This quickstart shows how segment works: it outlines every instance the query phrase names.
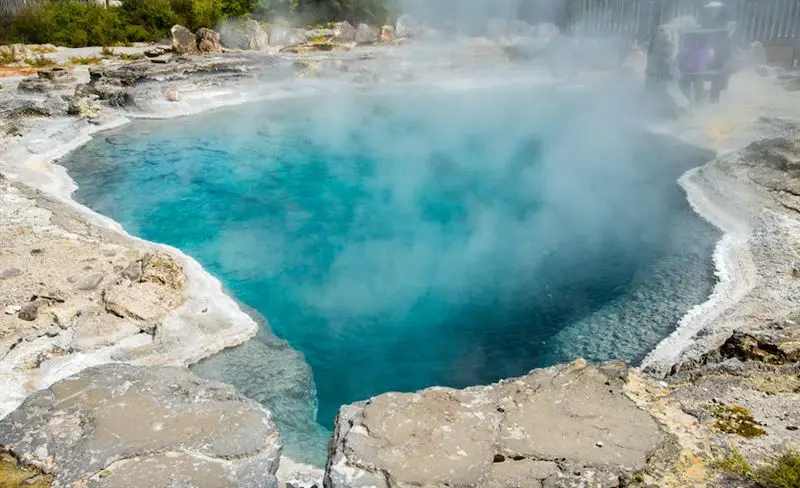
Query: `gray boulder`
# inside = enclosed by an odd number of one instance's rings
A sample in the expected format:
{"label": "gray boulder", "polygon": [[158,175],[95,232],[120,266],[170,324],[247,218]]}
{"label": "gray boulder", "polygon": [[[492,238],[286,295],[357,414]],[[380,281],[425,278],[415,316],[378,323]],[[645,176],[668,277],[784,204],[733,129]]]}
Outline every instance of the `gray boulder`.
{"label": "gray boulder", "polygon": [[176,25],[171,28],[172,40],[172,48],[175,53],[191,55],[199,53],[197,46],[197,42],[195,34],[188,29],[180,25]]}
{"label": "gray boulder", "polygon": [[222,48],[221,49],[220,34],[213,30],[206,28],[200,28],[195,35],[197,50],[201,53],[216,53],[221,52]]}
{"label": "gray boulder", "polygon": [[376,28],[364,23],[360,23],[357,28],[355,35],[355,42],[359,44],[369,44],[377,42],[379,34],[379,30]]}
{"label": "gray boulder", "polygon": [[335,33],[333,29],[312,29],[304,32],[306,33],[304,35],[306,43],[313,40],[320,40],[322,39],[327,40],[331,40],[335,37]]}
{"label": "gray boulder", "polygon": [[346,43],[354,42],[356,35],[356,30],[348,21],[344,21],[335,23],[333,30],[334,34],[333,39],[335,42]]}
{"label": "gray boulder", "polygon": [[276,473],[281,450],[278,434],[270,414],[253,401],[242,396],[230,386],[198,378],[186,369],[171,367],[146,367],[123,364],[108,364],[87,369],[32,395],[17,409],[0,422],[0,448],[8,450],[19,460],[52,475],[55,486],[130,487],[277,487]]}
{"label": "gray boulder", "polygon": [[272,46],[294,46],[303,43],[305,40],[304,33],[302,36],[297,30],[277,24],[271,24],[269,28],[269,44]]}
{"label": "gray boulder", "polygon": [[399,38],[411,38],[421,34],[421,28],[418,22],[412,17],[409,15],[405,14],[398,17],[395,26],[395,35]]}
{"label": "gray boulder", "polygon": [[267,49],[269,46],[269,35],[256,20],[251,19],[246,22],[244,26],[244,42],[239,46],[244,49],[260,51]]}
{"label": "gray boulder", "polygon": [[651,415],[638,407],[624,392],[630,370],[619,362],[590,367],[583,360],[534,371],[524,377],[502,381],[496,384],[459,390],[436,387],[412,394],[388,393],[341,409],[336,421],[324,485],[328,488],[435,486],[525,487],[560,486],[622,486],[634,471],[642,469],[650,456],[660,454],[671,447],[667,436]]}

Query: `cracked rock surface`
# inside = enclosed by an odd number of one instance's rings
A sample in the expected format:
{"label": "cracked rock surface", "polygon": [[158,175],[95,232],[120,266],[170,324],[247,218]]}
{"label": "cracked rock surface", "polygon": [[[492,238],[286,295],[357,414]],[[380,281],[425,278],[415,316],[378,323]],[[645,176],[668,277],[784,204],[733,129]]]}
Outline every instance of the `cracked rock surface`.
{"label": "cracked rock surface", "polygon": [[327,488],[357,487],[464,486],[500,487],[619,486],[634,471],[642,468],[652,454],[670,443],[669,437],[649,413],[639,408],[623,391],[630,372],[624,363],[607,363],[596,367],[577,360],[573,363],[533,371],[526,376],[489,385],[464,389],[432,388],[413,394],[388,393],[364,402],[343,407],[336,421],[325,482]]}
{"label": "cracked rock surface", "polygon": [[123,487],[143,486],[200,487],[277,487],[275,476],[281,451],[279,436],[270,414],[255,402],[240,395],[231,386],[199,378],[184,368],[135,366],[124,364],[108,364],[87,369],[32,395],[15,411],[0,422],[0,444],[23,463],[52,474],[54,486]]}

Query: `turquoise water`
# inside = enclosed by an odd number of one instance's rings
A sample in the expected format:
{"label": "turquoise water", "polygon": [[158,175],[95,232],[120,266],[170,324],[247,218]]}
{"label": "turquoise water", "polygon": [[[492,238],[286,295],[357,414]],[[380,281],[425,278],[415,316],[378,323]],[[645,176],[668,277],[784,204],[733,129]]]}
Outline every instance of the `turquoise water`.
{"label": "turquoise water", "polygon": [[682,172],[711,158],[709,153],[636,130],[636,103],[625,85],[610,92],[532,87],[452,89],[418,87],[374,92],[344,89],[334,95],[265,102],[182,119],[137,122],[97,138],[63,162],[79,185],[78,200],[120,222],[130,233],[178,247],[196,258],[240,300],[270,320],[257,340],[199,364],[198,373],[229,381],[275,411],[291,456],[315,462],[323,456],[326,433],[340,405],[391,390],[410,391],[433,385],[463,386],[484,383],[578,357],[637,361],[673,328],[684,311],[707,297],[713,283],[712,249],[718,235],[690,210],[675,180]]}

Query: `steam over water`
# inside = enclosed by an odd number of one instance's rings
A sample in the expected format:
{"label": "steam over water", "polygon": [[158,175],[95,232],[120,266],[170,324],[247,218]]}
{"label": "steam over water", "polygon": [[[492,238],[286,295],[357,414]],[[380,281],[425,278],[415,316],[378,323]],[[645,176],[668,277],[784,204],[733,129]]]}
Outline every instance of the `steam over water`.
{"label": "steam over water", "polygon": [[218,276],[237,298],[269,319],[257,340],[197,365],[198,373],[228,381],[274,411],[291,456],[318,462],[324,451],[323,426],[329,428],[339,406],[390,390],[410,391],[433,385],[463,386],[490,382],[573,358],[640,360],[692,305],[705,301],[713,282],[711,255],[716,233],[692,213],[675,181],[684,170],[710,160],[711,154],[638,131],[628,87],[599,91],[541,87],[447,89],[407,87],[379,92],[342,89],[334,95],[259,103],[178,120],[137,122],[91,142],[64,162],[80,187],[77,199],[118,221],[133,234],[181,248]]}

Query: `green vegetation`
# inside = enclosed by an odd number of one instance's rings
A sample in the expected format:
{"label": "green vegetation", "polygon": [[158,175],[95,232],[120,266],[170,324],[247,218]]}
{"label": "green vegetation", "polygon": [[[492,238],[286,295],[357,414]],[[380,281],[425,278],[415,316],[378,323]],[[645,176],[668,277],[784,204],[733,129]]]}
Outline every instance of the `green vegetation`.
{"label": "green vegetation", "polygon": [[99,64],[101,61],[101,59],[97,57],[92,56],[90,57],[70,57],[70,63],[75,64],[87,65],[94,64]]}
{"label": "green vegetation", "polygon": [[279,21],[284,18],[291,18],[299,25],[331,26],[330,20],[348,20],[352,23],[365,22],[380,24],[386,22],[391,16],[390,0],[122,0],[119,7],[105,7],[101,5],[67,0],[52,0],[41,5],[27,7],[13,19],[0,19],[0,42],[12,42],[61,45],[71,47],[122,45],[134,42],[150,42],[169,37],[169,29],[176,24],[181,24],[194,31],[201,27],[216,28],[221,21],[230,18],[253,18],[264,21]]}
{"label": "green vegetation", "polygon": [[790,450],[779,456],[769,460],[767,464],[754,469],[735,447],[731,446],[730,451],[727,455],[714,463],[714,467],[720,471],[729,475],[748,480],[757,488],[800,488],[800,453]]}
{"label": "green vegetation", "polygon": [[16,458],[7,452],[0,452],[0,488],[49,488],[52,484],[52,476],[47,475],[36,469],[23,466],[19,464]]}
{"label": "green vegetation", "polygon": [[120,53],[119,57],[124,60],[131,61],[142,59],[145,57],[143,54],[136,54]]}
{"label": "green vegetation", "polygon": [[753,469],[747,461],[738,450],[732,444],[729,451],[724,457],[715,461],[712,465],[719,471],[742,478],[746,478],[753,475]]}
{"label": "green vegetation", "polygon": [[743,437],[750,438],[767,434],[763,429],[758,426],[750,410],[744,407],[733,405],[735,406],[719,406],[713,409],[713,413],[716,418],[715,426],[721,431],[739,435]]}
{"label": "green vegetation", "polygon": [[756,470],[755,475],[756,482],[761,486],[765,488],[800,488],[800,453],[793,451],[789,451],[773,460],[767,465]]}
{"label": "green vegetation", "polygon": [[32,58],[27,58],[23,61],[29,66],[39,68],[51,66],[57,64],[51,59],[41,55],[39,55]]}

